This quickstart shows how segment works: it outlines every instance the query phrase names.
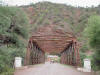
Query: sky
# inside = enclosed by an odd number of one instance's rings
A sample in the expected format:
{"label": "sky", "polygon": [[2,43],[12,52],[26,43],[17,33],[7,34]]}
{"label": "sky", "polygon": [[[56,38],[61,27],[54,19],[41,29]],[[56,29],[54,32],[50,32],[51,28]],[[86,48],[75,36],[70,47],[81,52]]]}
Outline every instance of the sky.
{"label": "sky", "polygon": [[84,7],[88,6],[89,7],[94,6],[98,6],[100,4],[100,0],[2,0],[5,2],[9,5],[27,5],[31,3],[35,3],[45,1],[47,1],[55,3],[68,4],[66,5],[79,6]]}

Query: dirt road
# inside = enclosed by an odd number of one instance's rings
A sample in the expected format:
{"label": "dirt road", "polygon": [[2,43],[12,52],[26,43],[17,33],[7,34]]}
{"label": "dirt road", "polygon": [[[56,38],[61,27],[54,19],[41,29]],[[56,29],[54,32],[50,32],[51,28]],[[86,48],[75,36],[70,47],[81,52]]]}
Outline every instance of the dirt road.
{"label": "dirt road", "polygon": [[77,71],[75,68],[68,66],[60,64],[54,63],[55,64],[45,63],[47,64],[37,65],[33,66],[33,67],[21,70],[16,70],[16,71],[14,75],[94,75],[90,73],[85,73]]}

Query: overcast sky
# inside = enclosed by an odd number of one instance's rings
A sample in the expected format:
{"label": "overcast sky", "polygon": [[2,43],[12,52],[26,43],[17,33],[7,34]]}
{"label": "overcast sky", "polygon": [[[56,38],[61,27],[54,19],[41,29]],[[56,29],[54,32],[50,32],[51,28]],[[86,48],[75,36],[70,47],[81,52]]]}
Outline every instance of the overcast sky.
{"label": "overcast sky", "polygon": [[4,1],[10,5],[25,5],[29,4],[33,2],[34,3],[45,1],[47,1],[55,3],[61,3],[74,6],[82,6],[83,7],[88,6],[89,7],[93,5],[96,6],[100,4],[100,0],[2,0]]}

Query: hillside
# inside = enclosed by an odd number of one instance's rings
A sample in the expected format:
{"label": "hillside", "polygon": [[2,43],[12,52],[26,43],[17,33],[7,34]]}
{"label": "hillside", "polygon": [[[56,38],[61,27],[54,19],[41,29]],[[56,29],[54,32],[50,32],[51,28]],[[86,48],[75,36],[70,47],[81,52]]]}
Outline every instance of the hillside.
{"label": "hillside", "polygon": [[87,21],[90,15],[100,13],[99,10],[99,9],[97,6],[94,10],[94,8],[89,8],[75,7],[69,6],[62,4],[58,4],[47,2],[43,2],[41,3],[33,4],[29,6],[23,6],[22,9],[26,12],[30,19],[30,23],[31,33],[39,27],[45,25],[56,25],[55,28],[62,28],[66,31],[72,32],[73,33],[77,36],[80,36],[81,33],[84,29],[87,23]]}

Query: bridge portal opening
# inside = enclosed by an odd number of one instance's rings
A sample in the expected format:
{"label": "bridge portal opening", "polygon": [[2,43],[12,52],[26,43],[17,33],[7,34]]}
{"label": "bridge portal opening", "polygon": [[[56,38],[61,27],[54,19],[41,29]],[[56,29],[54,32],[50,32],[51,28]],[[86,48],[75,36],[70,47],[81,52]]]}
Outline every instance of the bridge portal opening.
{"label": "bridge portal opening", "polygon": [[27,51],[26,56],[25,63],[26,65],[30,65],[31,63],[31,65],[36,64],[44,63],[45,61],[46,56],[44,55],[47,53],[51,54],[54,53],[58,54],[60,56],[60,60],[59,62],[63,64],[73,65],[76,66],[80,65],[80,60],[78,44],[76,38],[73,34],[68,32],[64,32],[64,31],[60,29],[56,29],[56,31],[52,25],[50,26],[46,26],[42,28],[40,28],[37,32],[33,33],[32,37],[29,40]]}

